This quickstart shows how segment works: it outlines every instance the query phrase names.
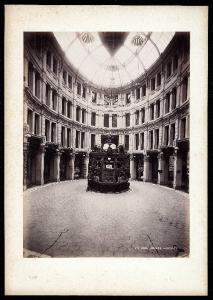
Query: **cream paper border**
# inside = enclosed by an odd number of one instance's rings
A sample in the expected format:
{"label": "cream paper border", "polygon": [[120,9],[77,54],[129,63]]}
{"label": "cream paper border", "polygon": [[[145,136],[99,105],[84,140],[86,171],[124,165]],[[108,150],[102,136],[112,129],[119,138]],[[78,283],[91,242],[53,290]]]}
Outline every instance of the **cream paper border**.
{"label": "cream paper border", "polygon": [[[5,10],[5,255],[5,294],[10,295],[81,295],[85,294],[108,295],[207,295],[207,289],[207,123],[207,43],[208,7],[183,6],[59,6],[6,5]],[[23,36],[23,31],[190,31],[191,46],[190,53],[191,66],[190,75],[190,208],[190,258],[185,258],[49,258],[35,259],[23,258],[23,213],[22,169],[23,161]]]}

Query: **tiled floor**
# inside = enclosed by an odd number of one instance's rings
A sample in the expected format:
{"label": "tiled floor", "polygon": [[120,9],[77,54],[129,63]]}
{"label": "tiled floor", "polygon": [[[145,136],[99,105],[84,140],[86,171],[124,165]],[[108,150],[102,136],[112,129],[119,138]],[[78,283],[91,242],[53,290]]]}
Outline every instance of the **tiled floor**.
{"label": "tiled floor", "polygon": [[97,256],[162,257],[187,256],[189,252],[189,198],[188,194],[153,184],[134,181],[130,183],[130,191],[118,194],[105,194],[86,191],[87,180],[77,180],[48,185],[31,189],[24,192],[24,248],[38,253],[55,257]]}

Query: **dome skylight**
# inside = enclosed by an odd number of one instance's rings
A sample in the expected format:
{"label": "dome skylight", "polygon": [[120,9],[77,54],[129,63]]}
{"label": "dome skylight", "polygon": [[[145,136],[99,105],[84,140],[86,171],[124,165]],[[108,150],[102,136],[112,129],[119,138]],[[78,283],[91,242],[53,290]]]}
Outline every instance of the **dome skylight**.
{"label": "dome skylight", "polygon": [[175,34],[174,32],[105,32],[101,33],[95,32],[68,32],[64,33],[58,32],[54,32],[55,37],[65,53],[66,57],[75,68],[77,70],[78,74],[84,76],[90,83],[104,88],[121,87],[133,82],[147,70],[160,56]]}

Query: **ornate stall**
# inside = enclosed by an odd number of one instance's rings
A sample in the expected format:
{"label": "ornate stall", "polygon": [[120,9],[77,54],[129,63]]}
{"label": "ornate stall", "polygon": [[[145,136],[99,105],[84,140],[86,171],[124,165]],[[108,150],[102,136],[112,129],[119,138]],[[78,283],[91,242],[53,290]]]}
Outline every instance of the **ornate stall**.
{"label": "ornate stall", "polygon": [[125,191],[129,189],[130,165],[129,153],[127,153],[122,145],[116,147],[116,145],[111,143],[110,136],[106,144],[105,143],[102,149],[96,146],[90,154],[89,159],[88,182],[88,190],[103,192],[118,192]]}

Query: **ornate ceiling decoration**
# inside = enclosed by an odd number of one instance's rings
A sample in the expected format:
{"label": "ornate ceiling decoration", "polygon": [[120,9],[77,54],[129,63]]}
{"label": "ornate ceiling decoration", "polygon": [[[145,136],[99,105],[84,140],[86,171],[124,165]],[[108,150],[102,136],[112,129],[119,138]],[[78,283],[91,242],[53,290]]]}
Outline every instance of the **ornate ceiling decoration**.
{"label": "ornate ceiling decoration", "polygon": [[88,32],[84,32],[80,35],[82,40],[82,41],[87,44],[89,44],[95,41],[93,40],[95,39],[92,33]]}
{"label": "ornate ceiling decoration", "polygon": [[144,41],[144,38],[141,34],[137,33],[132,39],[132,41],[131,41],[134,46],[142,46]]}

